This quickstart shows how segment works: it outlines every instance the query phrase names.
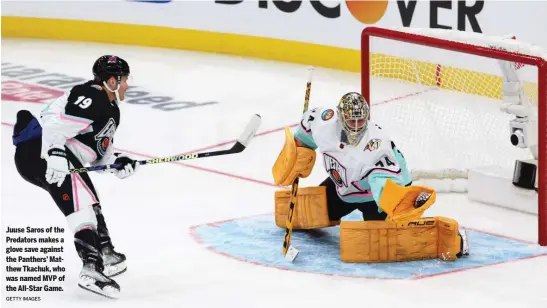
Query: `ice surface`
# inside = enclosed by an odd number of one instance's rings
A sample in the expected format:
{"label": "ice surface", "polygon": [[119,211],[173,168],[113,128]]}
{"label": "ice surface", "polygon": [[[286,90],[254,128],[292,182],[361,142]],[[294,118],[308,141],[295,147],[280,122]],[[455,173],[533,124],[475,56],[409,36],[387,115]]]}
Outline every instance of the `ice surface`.
{"label": "ice surface", "polygon": [[[134,85],[157,96],[171,96],[181,101],[218,101],[218,104],[169,112],[151,108],[150,104],[127,104],[122,107],[121,125],[116,136],[116,147],[140,157],[156,157],[191,151],[237,138],[251,115],[257,113],[263,117],[261,132],[276,131],[256,138],[242,154],[171,164],[161,164],[143,167],[136,176],[122,181],[113,176],[92,174],[116,248],[128,256],[128,271],[116,279],[122,287],[121,299],[114,301],[97,297],[78,288],[76,284],[80,264],[71,242],[65,244],[66,273],[65,292],[41,294],[41,305],[48,307],[249,307],[347,307],[360,306],[383,307],[547,307],[543,281],[547,275],[547,258],[543,257],[507,263],[418,280],[404,281],[359,279],[283,270],[240,261],[212,252],[195,240],[191,233],[192,226],[270,213],[273,209],[273,193],[277,188],[272,184],[271,167],[283,143],[282,127],[296,123],[302,110],[307,70],[302,66],[207,54],[159,49],[92,44],[2,39],[2,61],[82,78],[90,77],[92,63],[99,55],[113,53],[130,61]],[[2,101],[2,164],[1,219],[3,236],[6,226],[66,226],[66,220],[46,193],[23,181],[18,175],[14,165],[11,132],[16,112],[24,107],[37,113],[43,105]],[[437,204],[426,214],[452,217],[466,227],[533,242],[537,239],[537,217],[468,202],[463,194],[440,194]],[[333,106],[343,93],[360,89],[360,76],[356,74],[317,69],[312,84],[310,106]],[[389,108],[396,108],[400,114],[408,114],[417,109],[406,103],[419,101],[421,96],[411,96],[383,106],[382,120],[389,121]],[[316,185],[327,175],[317,165],[310,177],[301,181],[301,186]],[[2,307],[25,307],[33,304],[5,302],[4,298],[11,295],[2,288]],[[391,86],[390,91],[413,93],[417,89]],[[278,245],[280,261],[282,240],[280,236]]]}

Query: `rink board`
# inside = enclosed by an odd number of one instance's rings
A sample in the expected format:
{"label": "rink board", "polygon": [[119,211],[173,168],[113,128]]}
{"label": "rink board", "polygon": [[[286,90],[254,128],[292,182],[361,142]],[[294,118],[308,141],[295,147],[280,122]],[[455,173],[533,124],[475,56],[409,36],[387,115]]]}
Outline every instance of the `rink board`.
{"label": "rink board", "polygon": [[[367,263],[343,263],[339,257],[339,227],[325,228],[309,232],[293,231],[291,242],[301,252],[293,263],[284,260],[282,253],[282,247],[284,235],[284,230],[275,226],[273,214],[257,216],[205,224],[193,227],[192,234],[197,241],[214,252],[243,261],[255,264],[288,270],[321,274],[354,277],[378,279],[416,279],[446,274],[514,261],[547,255],[547,249],[533,244],[477,231],[467,230],[471,245],[471,256],[452,262],[429,260],[408,262],[365,264]],[[355,212],[348,216],[346,220],[359,220],[360,215]]]}

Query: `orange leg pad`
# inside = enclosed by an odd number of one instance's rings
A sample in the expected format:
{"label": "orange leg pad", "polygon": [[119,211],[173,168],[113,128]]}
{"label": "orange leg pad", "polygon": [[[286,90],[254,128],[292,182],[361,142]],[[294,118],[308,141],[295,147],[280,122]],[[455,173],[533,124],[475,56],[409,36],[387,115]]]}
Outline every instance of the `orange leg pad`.
{"label": "orange leg pad", "polygon": [[386,221],[343,221],[340,226],[340,257],[343,262],[354,262],[358,263],[365,262],[393,262],[419,260],[438,258],[442,260],[453,260],[457,259],[456,255],[460,252],[460,237],[458,231],[458,223],[453,219],[442,217],[431,217],[400,223],[394,223]]}
{"label": "orange leg pad", "polygon": [[[293,230],[304,229],[314,229],[338,225],[341,222],[337,221],[331,222],[329,219],[326,198],[326,186],[319,186],[317,187],[304,187],[298,189],[292,224],[293,224]],[[281,228],[286,228],[286,222],[288,213],[291,194],[291,190],[281,190],[275,192],[275,221],[277,226]]]}

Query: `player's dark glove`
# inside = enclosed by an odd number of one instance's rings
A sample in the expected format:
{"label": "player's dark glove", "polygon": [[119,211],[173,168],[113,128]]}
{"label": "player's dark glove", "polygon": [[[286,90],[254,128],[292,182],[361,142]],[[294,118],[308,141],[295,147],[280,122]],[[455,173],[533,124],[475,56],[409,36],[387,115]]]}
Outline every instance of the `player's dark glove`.
{"label": "player's dark glove", "polygon": [[135,174],[139,167],[139,164],[137,160],[133,160],[128,156],[124,154],[120,153],[113,154],[117,157],[115,161],[113,162],[116,164],[121,164],[121,166],[113,170],[114,173],[118,178],[123,179]]}

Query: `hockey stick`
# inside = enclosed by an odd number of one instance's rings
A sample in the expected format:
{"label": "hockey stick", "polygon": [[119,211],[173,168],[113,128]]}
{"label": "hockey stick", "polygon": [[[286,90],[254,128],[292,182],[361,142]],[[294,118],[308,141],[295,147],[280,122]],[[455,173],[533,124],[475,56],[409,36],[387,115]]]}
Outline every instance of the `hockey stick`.
{"label": "hockey stick", "polygon": [[[296,204],[298,187],[299,183],[299,179],[298,176],[292,184],[292,189],[287,219],[286,224],[286,230],[284,238],[283,249],[283,253],[286,259],[293,263],[298,254],[298,250],[290,245],[290,242],[292,234],[293,225],[292,223],[294,211]],[[312,79],[313,67],[309,67],[309,73],[308,80],[306,86],[304,105],[303,113],[307,112],[309,103],[309,99],[311,90],[311,85]]]}
{"label": "hockey stick", "polygon": [[[155,164],[162,163],[203,158],[224,155],[234,154],[242,152],[248,145],[256,133],[261,124],[261,115],[255,114],[247,125],[244,131],[231,148],[227,150],[223,150],[197,153],[190,153],[158,158],[154,158],[138,161],[139,165]],[[111,164],[109,165],[102,165],[80,168],[70,169],[70,173],[80,173],[103,170],[118,168],[122,164]]]}

